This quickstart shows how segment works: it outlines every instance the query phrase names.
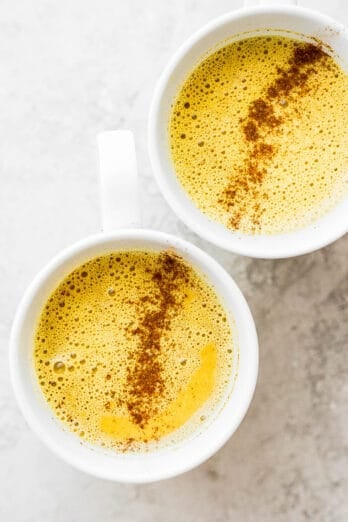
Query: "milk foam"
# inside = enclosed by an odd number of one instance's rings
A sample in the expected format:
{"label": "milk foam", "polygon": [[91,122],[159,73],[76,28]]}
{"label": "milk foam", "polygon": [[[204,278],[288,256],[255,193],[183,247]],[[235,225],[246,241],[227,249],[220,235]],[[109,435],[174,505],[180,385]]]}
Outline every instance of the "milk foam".
{"label": "milk foam", "polygon": [[160,360],[163,368],[164,394],[156,400],[157,416],[142,429],[135,425],[126,406],[128,389],[127,376],[134,361],[134,354],[139,350],[138,339],[132,332],[137,327],[139,303],[150,298],[156,311],[156,286],[151,278],[158,264],[159,254],[155,252],[130,251],[113,253],[91,260],[70,273],[54,291],[42,311],[35,338],[34,363],[41,390],[56,416],[71,430],[87,441],[109,448],[136,449],[167,436],[175,440],[177,430],[181,428],[180,436],[186,435],[207,419],[221,399],[229,383],[234,349],[230,321],[214,289],[191,267],[186,264],[188,271],[187,281],[178,291],[183,304],[171,320],[170,329],[162,335]]}
{"label": "milk foam", "polygon": [[[330,56],[303,69],[309,74],[303,91],[295,88],[286,96],[268,101],[281,123],[273,132],[264,132],[263,139],[274,151],[261,163],[262,181],[256,191],[249,188],[241,190],[237,183],[244,171],[247,178],[247,159],[250,155],[250,146],[243,130],[252,103],[261,98],[265,99],[268,89],[279,76],[279,70],[287,70],[295,49],[303,44],[293,39],[274,36],[250,38],[232,43],[206,57],[193,71],[184,83],[173,104],[169,127],[169,136],[173,162],[178,179],[196,206],[208,216],[228,227],[246,233],[268,234],[289,232],[305,226],[325,214],[347,194],[348,148],[348,76]],[[241,196],[226,204],[226,187],[230,195],[239,190]],[[258,220],[254,220],[255,208],[259,210]]]}

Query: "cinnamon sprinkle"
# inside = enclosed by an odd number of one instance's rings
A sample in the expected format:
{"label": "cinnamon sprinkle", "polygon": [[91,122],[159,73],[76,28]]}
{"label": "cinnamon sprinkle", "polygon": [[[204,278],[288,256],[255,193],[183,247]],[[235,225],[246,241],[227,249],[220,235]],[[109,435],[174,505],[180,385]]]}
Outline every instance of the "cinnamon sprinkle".
{"label": "cinnamon sprinkle", "polygon": [[157,407],[158,399],[165,396],[166,390],[162,374],[163,370],[161,358],[161,340],[164,334],[170,330],[172,320],[182,306],[185,295],[180,289],[189,283],[189,271],[182,258],[169,251],[165,251],[160,254],[154,271],[147,269],[155,288],[150,295],[142,297],[135,303],[138,320],[136,328],[130,329],[130,334],[138,337],[138,345],[137,350],[132,359],[132,364],[128,367],[127,382],[127,395],[126,406],[134,423],[143,428],[158,411]]}
{"label": "cinnamon sprinkle", "polygon": [[319,45],[307,43],[295,48],[289,60],[287,69],[277,68],[277,76],[270,86],[266,89],[264,95],[250,103],[246,118],[240,120],[246,144],[246,151],[243,165],[232,173],[230,181],[218,201],[230,212],[230,226],[234,229],[238,229],[244,216],[250,215],[250,210],[245,202],[246,193],[251,193],[254,204],[252,209],[251,218],[254,231],[260,229],[260,220],[264,211],[261,203],[270,197],[262,188],[270,161],[277,152],[277,146],[272,141],[273,137],[280,134],[285,115],[279,116],[279,106],[285,107],[292,102],[291,93],[296,90],[296,96],[303,96],[309,92],[307,83],[310,76],[317,73],[316,64],[323,65],[328,56]]}

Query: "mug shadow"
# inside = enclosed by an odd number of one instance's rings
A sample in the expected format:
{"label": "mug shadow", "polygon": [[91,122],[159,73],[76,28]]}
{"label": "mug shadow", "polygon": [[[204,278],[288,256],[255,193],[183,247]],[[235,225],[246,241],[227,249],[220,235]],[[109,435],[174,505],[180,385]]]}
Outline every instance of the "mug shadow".
{"label": "mug shadow", "polygon": [[214,254],[237,281],[246,296],[255,318],[260,344],[260,373],[253,402],[243,423],[224,448],[199,468],[180,477],[160,483],[136,487],[138,501],[142,504],[152,504],[156,499],[168,508],[168,520],[176,520],[182,515],[186,520],[185,509],[190,509],[190,519],[215,521],[224,520],[270,521],[289,520],[304,521],[309,519],[326,520],[336,519],[337,500],[343,492],[339,463],[343,455],[344,401],[340,392],[347,376],[343,363],[343,345],[348,333],[344,317],[346,311],[348,291],[347,243],[344,237],[332,245],[309,255],[281,260],[261,260],[236,257],[219,251]]}

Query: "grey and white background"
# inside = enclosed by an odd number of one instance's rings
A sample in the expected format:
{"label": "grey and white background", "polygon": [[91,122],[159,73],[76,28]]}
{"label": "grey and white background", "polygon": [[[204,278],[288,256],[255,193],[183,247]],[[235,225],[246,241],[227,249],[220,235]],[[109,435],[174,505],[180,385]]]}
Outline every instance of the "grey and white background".
{"label": "grey and white background", "polygon": [[[347,342],[348,338],[348,241],[344,238],[316,253],[292,259],[273,261],[255,260],[226,253],[199,239],[181,224],[163,200],[153,179],[146,148],[146,127],[149,104],[158,75],[174,51],[194,31],[209,20],[241,5],[235,0],[0,0],[0,447],[0,522],[177,522],[346,522],[348,518],[348,428],[347,424],[348,378]],[[157,484],[141,486],[122,485],[94,479],[75,470],[53,456],[28,429],[13,399],[8,370],[8,338],[15,309],[26,287],[38,270],[60,249],[99,229],[95,135],[103,129],[128,128],[135,132],[142,193],[142,211],[145,225],[186,237],[215,256],[234,277],[248,299],[258,327],[260,343],[260,375],[255,397],[244,423],[223,449],[206,463],[186,475]],[[321,1],[307,0],[303,4],[326,12],[348,24],[348,5],[342,0]]]}

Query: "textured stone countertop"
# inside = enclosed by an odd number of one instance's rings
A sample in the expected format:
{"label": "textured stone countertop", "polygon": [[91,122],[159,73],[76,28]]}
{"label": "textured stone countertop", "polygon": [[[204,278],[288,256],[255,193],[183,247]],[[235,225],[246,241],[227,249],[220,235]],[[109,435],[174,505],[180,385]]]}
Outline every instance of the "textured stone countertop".
{"label": "textured stone countertop", "polygon": [[[4,522],[159,522],[224,522],[346,522],[348,518],[347,487],[348,483],[347,366],[348,243],[346,237],[322,250],[302,257],[277,261],[256,260],[229,254],[199,239],[179,222],[162,198],[153,179],[146,148],[146,126],[149,104],[156,80],[171,54],[191,33],[212,18],[240,5],[234,0],[179,0],[172,2],[157,0],[34,0],[2,0],[0,7],[0,212],[0,277],[0,520]],[[184,236],[214,255],[231,273],[247,297],[257,324],[260,343],[260,373],[255,397],[243,424],[219,453],[197,469],[173,480],[142,486],[129,486],[98,480],[74,470],[49,452],[28,428],[13,399],[8,370],[8,337],[16,306],[28,283],[42,266],[63,247],[99,229],[95,136],[100,130],[125,127],[134,130],[142,185],[144,223],[148,226]],[[303,4],[318,8],[348,24],[348,4],[338,0],[328,2],[311,0]]]}

